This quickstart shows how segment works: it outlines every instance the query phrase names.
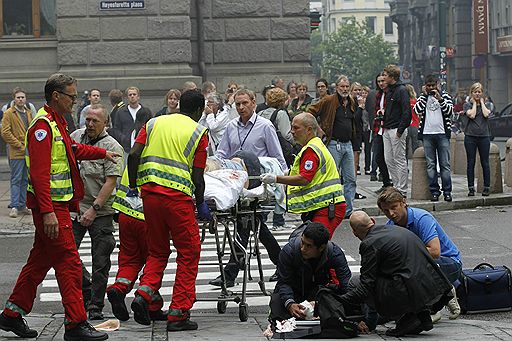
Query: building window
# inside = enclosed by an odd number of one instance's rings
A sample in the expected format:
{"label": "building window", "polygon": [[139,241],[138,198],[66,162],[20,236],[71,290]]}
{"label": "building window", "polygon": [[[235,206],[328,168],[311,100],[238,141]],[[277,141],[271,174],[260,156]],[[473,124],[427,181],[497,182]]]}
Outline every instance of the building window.
{"label": "building window", "polygon": [[387,16],[385,18],[385,34],[388,35],[393,35],[393,23],[391,19],[391,17]]}
{"label": "building window", "polygon": [[34,37],[36,38],[48,36],[54,36],[56,31],[56,9],[55,0],[0,0],[0,36],[7,37]]}
{"label": "building window", "polygon": [[330,31],[331,33],[336,31],[336,20],[335,18],[331,18],[331,26]]}
{"label": "building window", "polygon": [[370,32],[375,33],[376,29],[376,17],[372,16],[373,17],[366,17],[366,24],[370,31]]}

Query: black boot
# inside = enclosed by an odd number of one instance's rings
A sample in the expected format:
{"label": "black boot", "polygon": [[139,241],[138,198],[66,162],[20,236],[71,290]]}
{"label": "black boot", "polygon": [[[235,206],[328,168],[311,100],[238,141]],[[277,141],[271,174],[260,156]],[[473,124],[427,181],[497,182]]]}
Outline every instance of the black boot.
{"label": "black boot", "polygon": [[136,295],[131,305],[131,308],[134,313],[134,318],[137,323],[144,325],[150,325],[151,321],[148,309],[148,304],[142,296]]}
{"label": "black boot", "polygon": [[393,337],[401,337],[407,334],[412,334],[417,331],[421,324],[421,323],[416,314],[411,313],[407,313],[399,319],[396,323],[396,328],[388,329],[385,333],[385,335]]}
{"label": "black boot", "polygon": [[107,297],[112,307],[112,311],[115,317],[121,321],[125,321],[129,320],[129,313],[125,304],[125,295],[120,292],[114,288],[110,288],[107,293]]}
{"label": "black boot", "polygon": [[86,321],[79,323],[75,328],[73,328],[65,331],[64,336],[64,341],[96,341],[107,340],[108,336],[106,333],[98,331],[93,327]]}
{"label": "black boot", "polygon": [[153,321],[167,321],[167,313],[161,310],[156,310],[158,311],[149,311],[150,319]]}
{"label": "black boot", "polygon": [[197,323],[192,321],[191,322],[189,318],[184,319],[186,320],[176,321],[169,321],[167,324],[167,331],[171,332],[178,331],[192,330],[196,330],[198,329],[198,325]]}
{"label": "black boot", "polygon": [[0,316],[0,329],[6,331],[10,331],[22,338],[36,338],[38,335],[37,331],[29,328],[25,320],[19,315],[18,317],[14,318],[7,316],[3,313]]}

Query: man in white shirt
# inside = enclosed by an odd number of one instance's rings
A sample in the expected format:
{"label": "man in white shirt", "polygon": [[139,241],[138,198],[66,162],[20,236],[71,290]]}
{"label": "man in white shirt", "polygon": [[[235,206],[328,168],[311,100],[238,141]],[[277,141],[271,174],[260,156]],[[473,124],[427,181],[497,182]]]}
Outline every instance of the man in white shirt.
{"label": "man in white shirt", "polygon": [[[451,118],[453,111],[453,104],[452,99],[449,94],[439,89],[439,82],[437,76],[433,75],[428,75],[425,79],[425,83],[422,89],[422,93],[415,104],[414,109],[420,118],[418,138],[423,141],[425,156],[427,164],[427,174],[429,182],[429,189],[432,195],[431,201],[438,201],[442,190],[445,201],[452,202],[452,193],[450,158]],[[442,186],[441,190],[438,183],[437,160],[439,160],[439,164]]]}
{"label": "man in white shirt", "polygon": [[85,118],[88,111],[91,106],[92,105],[96,104],[100,104],[101,100],[101,93],[99,89],[92,88],[89,92],[88,98],[90,103],[89,105],[85,106],[82,110],[80,114],[79,123],[79,128],[84,128],[86,124],[86,122]]}

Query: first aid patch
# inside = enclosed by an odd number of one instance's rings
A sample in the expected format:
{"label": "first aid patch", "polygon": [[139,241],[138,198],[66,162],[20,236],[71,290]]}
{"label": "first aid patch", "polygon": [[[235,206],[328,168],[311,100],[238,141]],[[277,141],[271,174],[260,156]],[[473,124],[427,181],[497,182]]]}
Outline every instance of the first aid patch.
{"label": "first aid patch", "polygon": [[43,129],[39,129],[35,131],[35,137],[37,141],[41,141],[46,138],[47,135],[47,131]]}
{"label": "first aid patch", "polygon": [[309,170],[308,171],[312,169],[313,167],[313,161],[311,160],[306,160],[304,166],[305,170]]}

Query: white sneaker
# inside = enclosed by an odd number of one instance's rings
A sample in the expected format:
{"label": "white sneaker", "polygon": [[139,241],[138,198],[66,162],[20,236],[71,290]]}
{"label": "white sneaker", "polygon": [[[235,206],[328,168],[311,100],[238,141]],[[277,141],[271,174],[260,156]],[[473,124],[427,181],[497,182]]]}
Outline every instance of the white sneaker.
{"label": "white sneaker", "polygon": [[438,312],[436,313],[432,315],[431,314],[432,323],[434,324],[438,323],[441,319],[441,317],[442,317],[440,312]]}
{"label": "white sneaker", "polygon": [[456,294],[455,288],[452,288],[452,293],[454,297],[447,303],[446,308],[450,314],[448,318],[452,320],[458,318],[461,312],[461,309],[457,299]]}
{"label": "white sneaker", "polygon": [[18,216],[18,212],[17,208],[13,207],[10,212],[9,215],[12,218],[17,218]]}

